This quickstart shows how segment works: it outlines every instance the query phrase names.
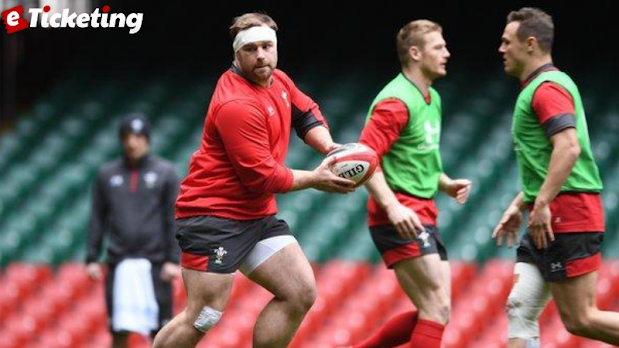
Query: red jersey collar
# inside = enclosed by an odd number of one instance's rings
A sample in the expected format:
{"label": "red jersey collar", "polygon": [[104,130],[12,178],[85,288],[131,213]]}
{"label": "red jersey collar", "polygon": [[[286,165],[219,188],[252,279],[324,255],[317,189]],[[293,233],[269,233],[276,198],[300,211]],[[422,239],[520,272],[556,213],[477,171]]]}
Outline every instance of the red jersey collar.
{"label": "red jersey collar", "polygon": [[553,64],[554,63],[548,63],[541,66],[536,69],[531,73],[529,75],[521,84],[521,88],[523,88],[527,86],[530,82],[540,74],[543,72],[549,71],[553,71],[558,70]]}
{"label": "red jersey collar", "polygon": [[431,104],[431,95],[429,90],[428,88],[428,93],[426,96],[419,87],[402,72],[401,74],[403,75],[406,80],[410,83],[417,89],[424,99],[427,105]]}

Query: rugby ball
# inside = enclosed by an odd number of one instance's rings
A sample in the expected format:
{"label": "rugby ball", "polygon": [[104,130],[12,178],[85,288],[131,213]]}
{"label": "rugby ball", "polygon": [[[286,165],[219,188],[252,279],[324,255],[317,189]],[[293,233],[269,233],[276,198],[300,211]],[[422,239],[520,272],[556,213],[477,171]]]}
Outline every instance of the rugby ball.
{"label": "rugby ball", "polygon": [[333,173],[343,178],[349,179],[355,182],[357,187],[362,185],[371,178],[379,162],[378,157],[374,150],[360,143],[347,143],[330,152],[326,157],[336,157],[335,161],[330,168]]}

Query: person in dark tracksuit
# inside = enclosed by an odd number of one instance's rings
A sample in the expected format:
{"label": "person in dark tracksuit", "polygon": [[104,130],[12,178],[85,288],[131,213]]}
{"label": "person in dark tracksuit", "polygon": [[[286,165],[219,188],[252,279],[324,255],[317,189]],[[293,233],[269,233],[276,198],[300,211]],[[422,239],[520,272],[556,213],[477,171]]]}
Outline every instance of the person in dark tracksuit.
{"label": "person in dark tracksuit", "polygon": [[178,245],[174,235],[174,203],[178,193],[179,179],[171,163],[149,153],[150,139],[150,124],[144,116],[131,113],[120,122],[119,135],[123,147],[124,157],[100,166],[92,191],[92,211],[87,242],[87,272],[91,278],[98,279],[102,277],[102,264],[100,260],[105,238],[106,242],[106,264],[108,268],[105,285],[106,301],[109,317],[109,324],[113,337],[113,348],[126,347],[128,334],[134,332],[151,337],[172,318],[172,279],[180,274]]}

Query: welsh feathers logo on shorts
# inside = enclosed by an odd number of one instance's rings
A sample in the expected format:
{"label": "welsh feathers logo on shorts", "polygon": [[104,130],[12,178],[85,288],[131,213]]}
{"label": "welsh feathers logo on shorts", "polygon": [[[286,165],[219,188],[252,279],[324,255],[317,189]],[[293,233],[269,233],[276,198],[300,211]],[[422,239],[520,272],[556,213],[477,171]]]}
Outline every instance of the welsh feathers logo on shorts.
{"label": "welsh feathers logo on shorts", "polygon": [[223,257],[228,253],[224,248],[220,246],[219,248],[212,250],[215,252],[216,256],[215,264],[223,264]]}
{"label": "welsh feathers logo on shorts", "polygon": [[429,240],[430,234],[425,231],[420,234],[419,234],[418,238],[422,243],[422,248],[427,248],[431,247],[431,245]]}

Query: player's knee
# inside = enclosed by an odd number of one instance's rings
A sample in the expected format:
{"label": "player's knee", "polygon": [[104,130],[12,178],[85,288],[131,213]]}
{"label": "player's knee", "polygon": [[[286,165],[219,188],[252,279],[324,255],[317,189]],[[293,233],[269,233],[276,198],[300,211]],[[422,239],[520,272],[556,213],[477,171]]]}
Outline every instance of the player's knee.
{"label": "player's knee", "polygon": [[221,317],[223,313],[213,309],[205,305],[199,314],[198,318],[194,321],[193,325],[199,332],[206,333],[210,329],[217,324]]}
{"label": "player's knee", "polygon": [[583,336],[587,336],[587,335],[590,330],[590,326],[588,322],[584,320],[571,320],[569,321],[564,321],[564,324],[568,332],[569,332],[574,335]]}
{"label": "player's knee", "polygon": [[561,318],[566,330],[572,334],[580,336],[588,336],[588,334],[591,330],[591,323],[590,316],[586,313],[581,313],[577,314],[571,313],[561,313]]}
{"label": "player's knee", "polygon": [[315,284],[305,284],[302,286],[300,286],[293,296],[291,296],[290,302],[296,312],[305,314],[313,305],[317,297],[317,290]]}
{"label": "player's knee", "polygon": [[531,339],[539,337],[539,329],[538,318],[540,311],[539,306],[529,300],[511,294],[508,298],[506,306],[506,311],[508,319],[508,337],[512,338]]}
{"label": "player's knee", "polygon": [[312,284],[305,287],[300,296],[299,302],[301,307],[304,312],[307,312],[312,307],[316,300],[317,296],[317,290],[315,285],[313,284]]}

